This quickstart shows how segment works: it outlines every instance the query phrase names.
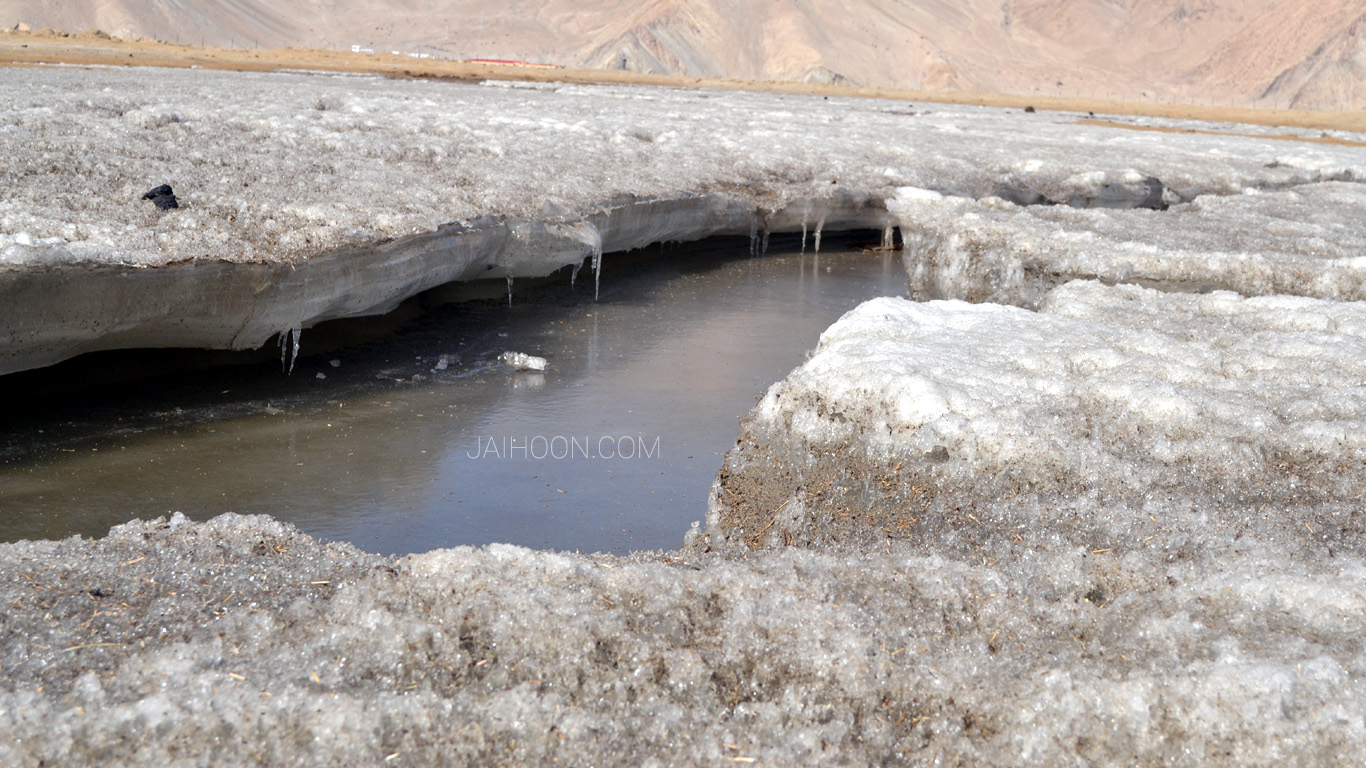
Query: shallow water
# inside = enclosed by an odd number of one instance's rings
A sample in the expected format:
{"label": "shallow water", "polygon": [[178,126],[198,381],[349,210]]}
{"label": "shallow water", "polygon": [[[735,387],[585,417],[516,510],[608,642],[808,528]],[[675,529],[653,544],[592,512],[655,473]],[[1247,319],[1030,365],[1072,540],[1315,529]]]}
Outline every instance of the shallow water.
{"label": "shallow water", "polygon": [[[648,252],[633,259],[606,257],[599,301],[586,268],[571,289],[567,274],[514,289],[511,308],[504,296],[439,306],[431,294],[389,318],[305,331],[295,371],[285,377],[277,361],[259,353],[247,365],[204,353],[103,355],[7,384],[9,417],[0,435],[0,530],[5,540],[101,535],[117,523],[180,511],[197,520],[227,512],[271,514],[321,538],[347,540],[371,552],[402,553],[499,541],[540,548],[610,552],[677,547],[691,523],[703,519],[709,487],[743,415],[767,387],[797,365],[830,323],[868,297],[906,292],[899,254],[862,253],[857,244],[826,238],[822,254],[801,253],[798,239],[775,239],[767,257],[747,258],[748,241],[728,239]],[[545,373],[515,372],[495,361],[505,349],[543,356],[550,362]],[[123,369],[169,368],[198,365],[192,373],[128,376]],[[58,380],[71,390],[46,405],[38,394]],[[25,409],[15,389],[30,392],[36,405]]]}

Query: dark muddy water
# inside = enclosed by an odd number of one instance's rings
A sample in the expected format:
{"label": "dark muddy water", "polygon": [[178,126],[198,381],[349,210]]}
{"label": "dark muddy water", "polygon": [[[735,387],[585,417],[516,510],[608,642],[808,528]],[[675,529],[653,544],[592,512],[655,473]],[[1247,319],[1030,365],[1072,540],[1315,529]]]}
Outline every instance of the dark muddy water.
{"label": "dark muddy water", "polygon": [[[305,330],[293,374],[283,375],[277,354],[168,353],[102,354],[0,382],[6,415],[0,434],[0,535],[6,540],[103,535],[113,524],[180,511],[196,520],[226,512],[271,514],[323,539],[350,541],[367,550],[393,554],[499,541],[539,548],[610,552],[677,547],[691,523],[703,519],[708,489],[743,415],[768,386],[789,373],[832,321],[867,298],[906,292],[899,254],[865,253],[854,240],[826,237],[821,255],[799,253],[799,240],[775,238],[767,257],[747,258],[748,241],[728,239],[622,257],[607,255],[599,300],[586,270],[572,288],[567,274],[514,286],[512,307],[504,296],[450,303],[439,291],[409,303],[393,316]],[[496,361],[505,350],[546,357],[545,373],[516,372]]]}

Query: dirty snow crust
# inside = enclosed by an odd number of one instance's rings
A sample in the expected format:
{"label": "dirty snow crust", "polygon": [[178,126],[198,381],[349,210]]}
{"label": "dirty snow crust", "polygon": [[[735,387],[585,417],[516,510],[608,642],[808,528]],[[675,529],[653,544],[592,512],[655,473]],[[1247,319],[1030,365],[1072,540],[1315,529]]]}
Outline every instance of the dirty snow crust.
{"label": "dirty snow crust", "polygon": [[1051,288],[1074,277],[1188,290],[1226,289],[1246,295],[1288,294],[1357,301],[1366,298],[1366,237],[1358,223],[1366,216],[1366,187],[1342,169],[1329,169],[1324,180],[1287,189],[1247,188],[1234,195],[1205,195],[1165,210],[1104,211],[1060,205],[1018,206],[994,195],[975,201],[915,188],[901,188],[887,204],[901,227],[912,296],[919,299],[953,298],[1037,307]]}
{"label": "dirty snow crust", "polygon": [[[988,650],[971,655],[974,662],[992,666],[1001,646],[1031,655],[1022,677],[959,677],[956,701],[970,688],[1022,704],[998,736],[1018,750],[974,754],[966,763],[1225,764],[1359,760],[1366,753],[1365,722],[1334,689],[1355,690],[1366,611],[1357,579],[1366,569],[1361,499],[1366,493],[1366,303],[1291,296],[1245,297],[1232,292],[1188,293],[1074,280],[1044,293],[1036,311],[996,304],[880,298],[864,303],[826,331],[809,360],[769,390],[748,416],[715,485],[704,540],[717,549],[768,552],[801,546],[832,552],[899,552],[935,560],[934,573],[961,568],[987,573],[1039,614],[1003,630],[981,626]],[[1000,639],[1030,622],[1037,633],[1024,643]],[[1312,702],[1289,703],[1279,692],[1305,693],[1322,682]],[[1293,744],[1265,734],[1290,730],[1306,740]],[[1326,745],[1353,757],[1329,759]]]}
{"label": "dirty snow crust", "polygon": [[504,546],[438,551],[394,561],[316,542],[270,519],[226,516],[198,525],[182,519],[123,525],[105,539],[0,545],[7,610],[0,648],[7,672],[0,694],[0,756],[7,765],[67,762],[335,764],[341,763],[651,765],[752,760],[762,764],[882,764],[938,758],[952,764],[1315,763],[1364,758],[1360,640],[1366,572],[1357,561],[1334,566],[1330,583],[1296,563],[1271,563],[1256,573],[1209,570],[1190,562],[1169,563],[1153,581],[1137,581],[1125,557],[1099,567],[1082,551],[1070,551],[1030,578],[985,564],[909,554],[828,554],[794,549],[728,558],[711,555],[589,559]]}
{"label": "dirty snow crust", "polygon": [[[296,261],[340,246],[433,231],[440,225],[494,214],[553,218],[625,197],[727,191],[763,210],[776,210],[795,199],[824,200],[841,187],[889,198],[896,186],[917,186],[981,198],[1005,184],[1060,200],[1095,196],[1106,177],[1156,177],[1179,199],[1339,178],[1366,179],[1359,149],[1231,137],[1153,134],[1077,125],[1072,115],[871,100],[606,86],[499,87],[335,75],[230,73],[197,70],[12,68],[0,72],[0,150],[9,160],[0,172],[0,264],[42,266],[75,261],[155,265],[187,260]],[[139,197],[161,183],[171,183],[184,209],[165,216]]]}
{"label": "dirty snow crust", "polygon": [[[888,242],[898,222],[922,242],[920,212],[894,214],[899,188],[919,188],[960,198],[1059,203],[1084,208],[1162,208],[1219,195],[1366,179],[1359,152],[1347,147],[1198,134],[1152,134],[1077,123],[1078,116],[890,101],[634,87],[441,83],[359,76],[51,67],[0,71],[0,150],[8,160],[0,175],[0,374],[47,365],[94,350],[143,347],[255,348],[327,320],[381,313],[433,285],[482,278],[538,277],[589,263],[596,280],[606,271],[601,253],[718,234],[751,235],[759,251],[770,232],[803,232],[818,244],[823,229],[880,228]],[[180,207],[164,211],[143,196],[163,184],[172,186]],[[36,294],[54,297],[46,306],[22,300]]]}
{"label": "dirty snow crust", "polygon": [[[1366,473],[1357,470],[1366,458],[1366,305],[1284,296],[1245,298],[1232,293],[1184,294],[1077,280],[1051,292],[1038,313],[1001,305],[883,298],[865,303],[826,331],[813,358],[766,394],[754,413],[756,420],[819,446],[856,442],[878,458],[914,460],[936,452],[949,458],[939,484],[978,488],[988,482],[1073,485],[1128,494],[1181,488],[1195,480],[1204,488],[1252,498],[1293,493],[1298,484],[1313,484],[1319,493],[1346,500],[1366,494]],[[1270,491],[1290,459],[1297,465],[1284,490]]]}

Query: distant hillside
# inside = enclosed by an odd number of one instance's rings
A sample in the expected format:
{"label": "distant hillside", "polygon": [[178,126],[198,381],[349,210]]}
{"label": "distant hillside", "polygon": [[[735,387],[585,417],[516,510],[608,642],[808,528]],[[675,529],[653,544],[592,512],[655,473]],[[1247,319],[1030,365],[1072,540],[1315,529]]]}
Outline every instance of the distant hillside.
{"label": "distant hillside", "polygon": [[117,36],[243,47],[362,47],[458,57],[506,58],[678,74],[856,84],[937,90],[968,90],[1320,109],[1366,108],[1366,0],[686,0],[517,0],[496,6],[477,0],[62,0],[0,0],[0,26],[54,27],[69,31],[97,28]]}

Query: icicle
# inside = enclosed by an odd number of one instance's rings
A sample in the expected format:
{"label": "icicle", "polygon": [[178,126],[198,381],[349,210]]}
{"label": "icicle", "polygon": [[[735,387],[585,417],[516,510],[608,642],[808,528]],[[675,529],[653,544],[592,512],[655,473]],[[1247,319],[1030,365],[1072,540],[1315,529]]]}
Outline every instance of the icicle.
{"label": "icicle", "polygon": [[769,238],[770,234],[766,229],[763,231],[761,244],[760,255],[766,255],[769,243]]}
{"label": "icicle", "polygon": [[577,275],[581,269],[582,263],[573,264],[571,274],[571,291],[574,287]]}
{"label": "icicle", "polygon": [[301,327],[297,326],[291,329],[292,343],[292,349],[289,367],[289,372],[291,373],[299,354],[301,337]]}
{"label": "icicle", "polygon": [[[602,241],[601,230],[590,225],[592,236],[588,242],[592,250],[592,267],[594,274],[594,300],[598,301],[602,260]],[[605,226],[610,227],[613,209],[608,209],[605,213]]]}
{"label": "icicle", "polygon": [[[279,333],[279,341],[281,353],[281,369],[286,371],[287,375],[291,374],[299,353],[301,333],[301,327],[295,326],[287,332],[283,331]],[[289,361],[286,367],[286,357]]]}
{"label": "icicle", "polygon": [[508,301],[509,307],[513,306],[512,305],[513,287],[513,278],[510,274],[506,278],[507,283]]}
{"label": "icicle", "polygon": [[820,247],[823,226],[825,222],[825,218],[821,217],[816,226],[814,234],[814,250],[818,255]]}
{"label": "icicle", "polygon": [[882,241],[882,248],[885,250],[892,250],[894,243],[893,226],[889,223],[884,226]]}
{"label": "icicle", "polygon": [[595,301],[597,301],[599,294],[600,279],[602,259],[602,253],[600,244],[593,249],[592,266],[594,274],[595,284]]}
{"label": "icicle", "polygon": [[758,224],[756,219],[752,217],[751,221],[750,238],[750,255],[753,256],[757,255],[758,251]]}
{"label": "icicle", "polygon": [[802,224],[802,231],[801,254],[804,254],[805,252],[807,241],[807,223],[804,217]]}

